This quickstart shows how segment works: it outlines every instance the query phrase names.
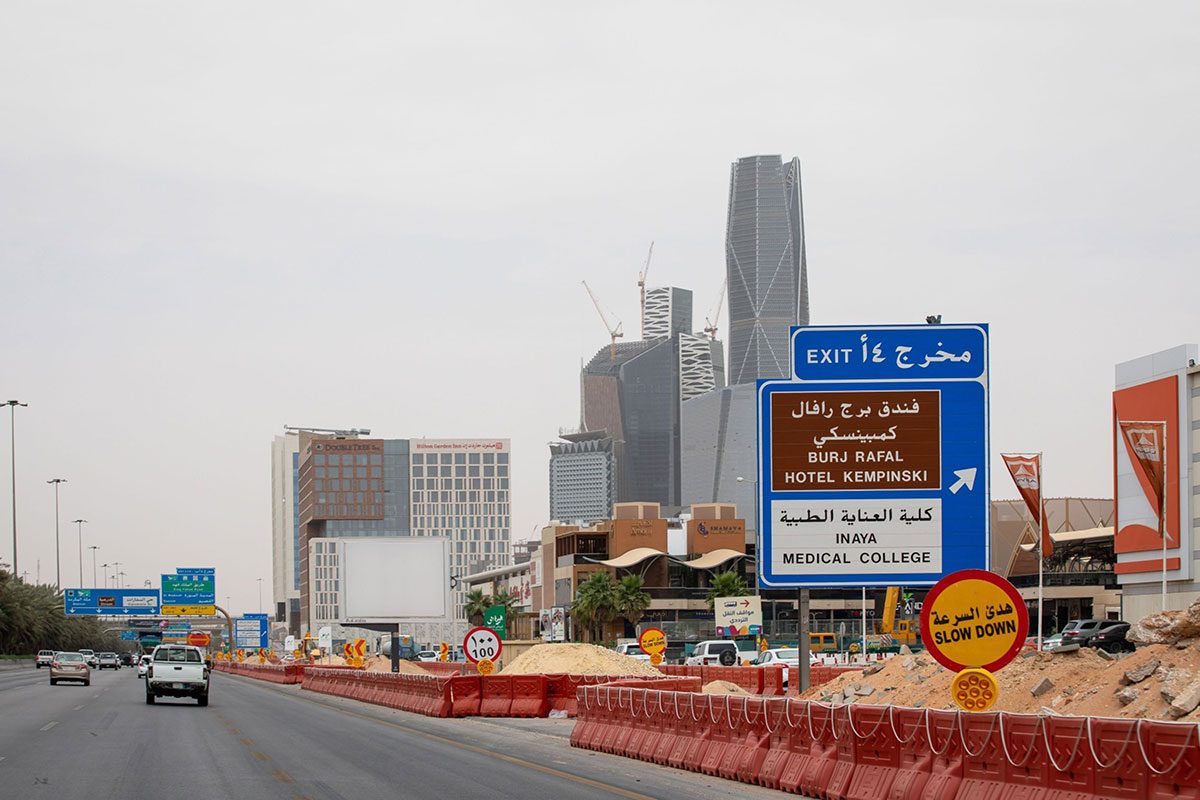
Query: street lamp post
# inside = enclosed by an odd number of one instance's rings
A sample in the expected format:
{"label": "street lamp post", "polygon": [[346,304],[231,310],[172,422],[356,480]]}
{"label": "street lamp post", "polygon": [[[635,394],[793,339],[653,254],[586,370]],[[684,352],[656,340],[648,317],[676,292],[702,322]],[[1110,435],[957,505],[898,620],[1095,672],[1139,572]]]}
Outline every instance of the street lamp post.
{"label": "street lamp post", "polygon": [[104,577],[104,588],[108,588],[108,569],[110,565],[108,563],[104,563],[99,566],[105,570]]}
{"label": "street lamp post", "polygon": [[97,586],[96,585],[96,551],[98,550],[98,546],[89,546],[93,553],[93,587]]}
{"label": "street lamp post", "polygon": [[120,588],[119,575],[118,569],[119,571],[120,562],[112,562],[111,565],[113,569],[113,584],[112,588]]}
{"label": "street lamp post", "polygon": [[8,400],[4,404],[10,406],[10,434],[12,493],[12,524],[13,556],[12,571],[14,575],[18,575],[17,518],[15,458],[15,407],[28,407],[28,403],[23,403],[17,400]]}
{"label": "street lamp post", "polygon": [[72,521],[77,524],[78,534],[79,560],[79,587],[83,588],[83,579],[82,532],[82,524],[87,523],[87,520],[83,518]]}
{"label": "street lamp post", "polygon": [[47,480],[47,484],[53,484],[55,493],[55,533],[56,555],[56,580],[55,585],[57,589],[61,586],[60,545],[59,506],[59,485],[68,481],[66,479],[58,478]]}
{"label": "street lamp post", "polygon": [[261,578],[256,579],[258,584],[258,613],[262,614],[262,590],[263,578],[259,577]]}

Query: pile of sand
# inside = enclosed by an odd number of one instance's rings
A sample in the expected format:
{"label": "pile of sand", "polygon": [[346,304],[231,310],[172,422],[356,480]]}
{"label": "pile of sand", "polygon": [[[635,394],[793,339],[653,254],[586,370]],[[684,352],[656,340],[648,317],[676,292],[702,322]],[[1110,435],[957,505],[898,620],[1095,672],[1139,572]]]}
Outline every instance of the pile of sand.
{"label": "pile of sand", "polygon": [[735,695],[749,695],[750,693],[740,686],[730,682],[722,680],[715,680],[703,685],[702,692],[706,694]]}
{"label": "pile of sand", "polygon": [[596,645],[575,643],[551,643],[533,646],[505,666],[501,673],[506,675],[568,673],[572,674],[662,678],[662,673],[647,663]]}
{"label": "pile of sand", "polygon": [[[380,656],[375,656],[365,660],[365,671],[379,673],[379,672],[390,673],[392,669],[390,657]],[[411,661],[401,659],[399,662],[399,674],[430,676],[430,673]]]}
{"label": "pile of sand", "polygon": [[[1200,644],[1189,643],[1183,648],[1173,645],[1151,645],[1138,648],[1136,652],[1108,660],[1089,647],[1066,653],[1024,651],[1006,667],[994,673],[1001,687],[995,710],[1037,713],[1044,707],[1058,714],[1176,719],[1200,722],[1200,707],[1193,706],[1187,710],[1189,699],[1200,693]],[[949,687],[954,674],[936,663],[928,653],[894,656],[878,671],[867,676],[861,671],[849,672],[800,696],[807,699],[938,708],[953,708]],[[1046,678],[1051,684],[1035,697],[1032,692]]]}

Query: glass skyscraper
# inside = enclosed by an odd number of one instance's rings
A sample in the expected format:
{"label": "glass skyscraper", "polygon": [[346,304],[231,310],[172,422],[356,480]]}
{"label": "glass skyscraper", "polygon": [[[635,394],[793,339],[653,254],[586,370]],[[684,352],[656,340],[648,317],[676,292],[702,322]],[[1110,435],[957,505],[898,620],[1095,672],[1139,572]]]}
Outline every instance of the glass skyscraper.
{"label": "glass skyscraper", "polygon": [[729,384],[734,385],[790,375],[789,354],[790,327],[809,324],[808,296],[804,238],[800,164],[796,157],[784,165],[779,154],[739,158],[731,167],[726,246],[729,317]]}

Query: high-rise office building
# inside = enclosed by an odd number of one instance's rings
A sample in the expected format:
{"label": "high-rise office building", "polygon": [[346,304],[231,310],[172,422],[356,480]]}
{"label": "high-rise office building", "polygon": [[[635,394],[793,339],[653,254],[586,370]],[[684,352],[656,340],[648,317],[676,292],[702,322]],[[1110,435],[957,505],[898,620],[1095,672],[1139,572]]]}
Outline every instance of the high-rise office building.
{"label": "high-rise office building", "polygon": [[[296,470],[298,577],[298,615],[291,632],[314,630],[328,624],[340,639],[338,596],[341,569],[336,560],[336,539],[347,537],[444,536],[452,540],[448,579],[469,572],[483,562],[501,566],[508,564],[511,533],[509,440],[502,439],[368,439],[353,435],[327,435],[300,431],[296,444]],[[425,623],[405,630],[423,644],[461,640],[467,627],[462,611],[464,589],[451,592],[452,610],[445,623]],[[403,578],[402,564],[396,573]]]}
{"label": "high-rise office building", "polygon": [[726,243],[729,319],[729,384],[734,385],[790,375],[789,354],[790,327],[809,324],[809,315],[800,168],[799,160],[794,158],[785,166],[778,154],[740,158],[731,167]]}
{"label": "high-rise office building", "polygon": [[274,437],[272,448],[272,595],[275,622],[288,623],[289,630],[298,629],[300,613],[300,567],[298,490],[299,486],[299,434],[295,431]]}
{"label": "high-rise office building", "polygon": [[615,443],[605,430],[559,434],[564,441],[549,444],[551,455],[549,467],[550,519],[570,522],[581,521],[586,525],[595,520],[610,518],[616,498],[617,456]]}
{"label": "high-rise office building", "polygon": [[740,158],[731,165],[726,251],[729,304],[729,386],[686,397],[681,413],[681,498],[684,505],[730,501],[746,511],[748,542],[754,542],[758,527],[756,493],[757,412],[755,382],[760,379],[790,376],[790,327],[809,324],[809,304],[799,159],[784,164],[779,155]]}
{"label": "high-rise office building", "polygon": [[693,315],[693,296],[690,290],[673,287],[654,287],[646,290],[642,336],[643,340],[650,340],[668,338],[678,333],[689,333]]}

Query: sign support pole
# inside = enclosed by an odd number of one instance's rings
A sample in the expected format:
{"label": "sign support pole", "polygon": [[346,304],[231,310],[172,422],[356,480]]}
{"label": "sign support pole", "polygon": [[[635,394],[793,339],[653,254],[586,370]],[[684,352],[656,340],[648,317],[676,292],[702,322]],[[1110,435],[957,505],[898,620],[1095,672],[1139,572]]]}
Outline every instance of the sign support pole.
{"label": "sign support pole", "polygon": [[865,584],[862,588],[862,654],[865,662],[867,658],[867,606],[866,587]]}
{"label": "sign support pole", "polygon": [[1163,466],[1159,507],[1158,512],[1158,532],[1161,540],[1162,552],[1162,610],[1167,611],[1167,540],[1165,526],[1165,516],[1167,501],[1167,471],[1168,467],[1166,455],[1166,424],[1162,426],[1163,434],[1163,439],[1160,451]]}
{"label": "sign support pole", "polygon": [[798,612],[797,619],[798,625],[799,671],[799,685],[798,689],[800,693],[807,691],[810,686],[810,671],[809,667],[810,651],[809,620],[810,590],[802,587],[798,592]]}
{"label": "sign support pole", "polygon": [[1043,459],[1043,453],[1038,453],[1038,527],[1036,535],[1037,539],[1038,567],[1038,584],[1037,607],[1038,622],[1037,645],[1038,652],[1042,650],[1043,636],[1043,571],[1044,551],[1043,547],[1044,513],[1044,507],[1045,495],[1042,481]]}

